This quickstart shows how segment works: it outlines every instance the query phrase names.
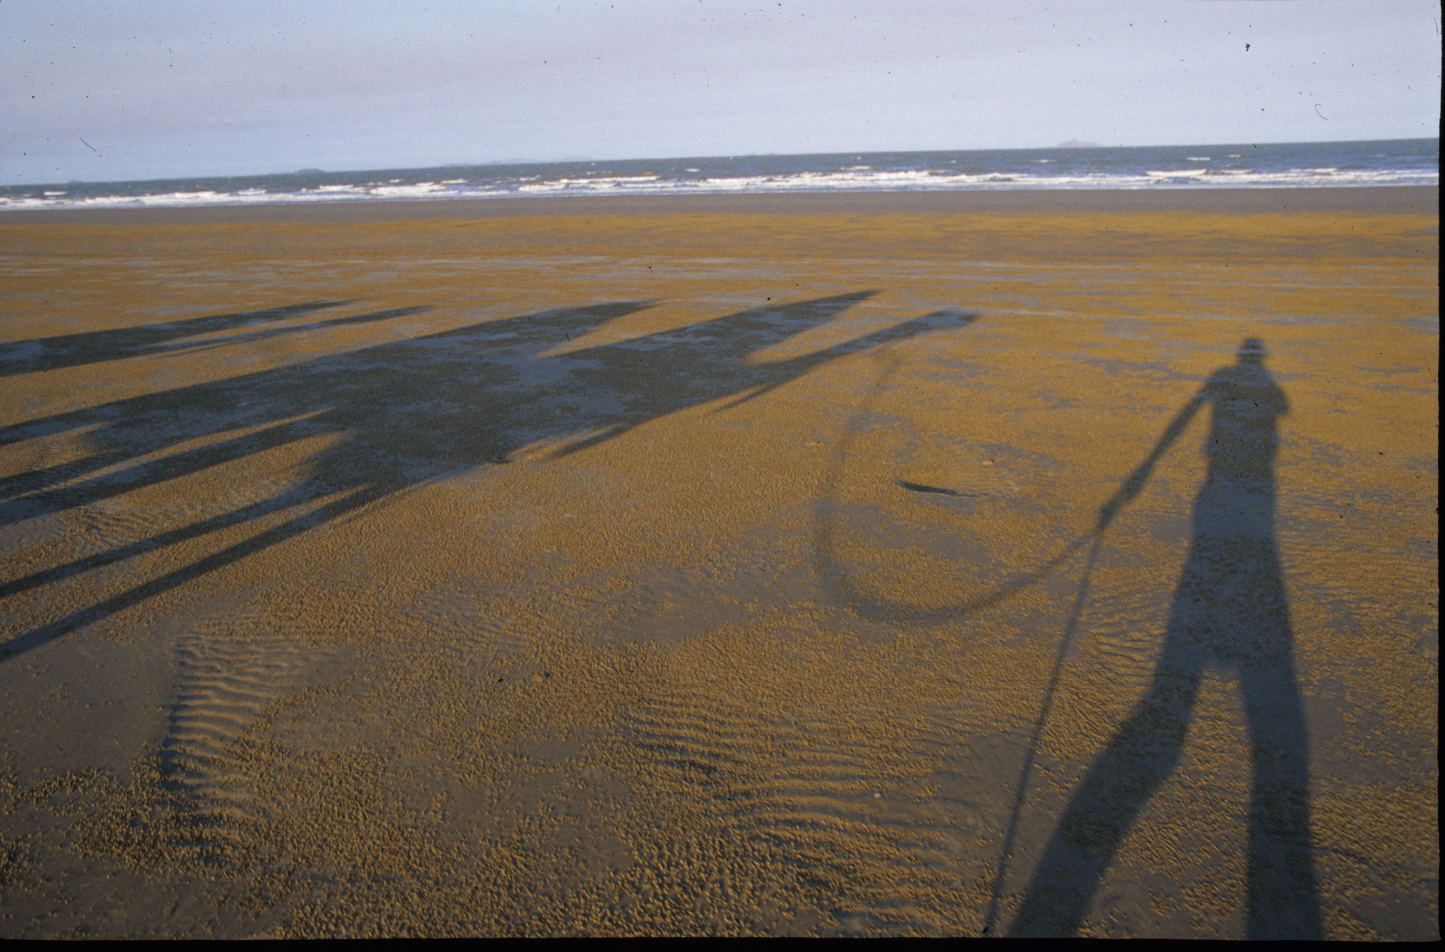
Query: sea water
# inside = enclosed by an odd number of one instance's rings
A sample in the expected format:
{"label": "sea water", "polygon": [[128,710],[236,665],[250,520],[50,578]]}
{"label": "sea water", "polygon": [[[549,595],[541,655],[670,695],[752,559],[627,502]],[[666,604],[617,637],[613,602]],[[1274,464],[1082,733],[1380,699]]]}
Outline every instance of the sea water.
{"label": "sea water", "polygon": [[1439,139],[1138,147],[1082,147],[1022,150],[841,153],[611,160],[444,166],[432,168],[333,172],[313,169],[281,174],[139,181],[0,186],[0,210],[15,209],[194,206],[394,200],[432,200],[538,196],[873,191],[1226,188],[1439,185]]}

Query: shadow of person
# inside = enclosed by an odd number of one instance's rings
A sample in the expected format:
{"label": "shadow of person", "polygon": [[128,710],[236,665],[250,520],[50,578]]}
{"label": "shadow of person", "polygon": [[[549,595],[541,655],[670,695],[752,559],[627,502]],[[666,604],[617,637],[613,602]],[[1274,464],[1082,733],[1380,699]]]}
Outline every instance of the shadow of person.
{"label": "shadow of person", "polygon": [[1242,690],[1251,752],[1252,782],[1248,823],[1246,917],[1250,938],[1317,938],[1320,930],[1319,904],[1309,838],[1307,730],[1294,670],[1291,624],[1274,531],[1277,419],[1288,411],[1286,396],[1263,365],[1265,346],[1253,337],[1244,342],[1235,364],[1218,369],[1169,425],[1149,456],[1100,512],[1101,527],[1141,490],[1157,461],[1207,403],[1213,413],[1206,447],[1207,475],[1194,504],[1192,542],[1171,607],[1162,649],[1148,690],[1088,770],[1058,823],[1009,930],[1015,935],[1069,935],[1077,932],[1107,868],[1144,804],[1177,765],[1202,678],[1210,670],[1232,674]]}
{"label": "shadow of person", "polygon": [[[654,305],[648,301],[617,301],[481,322],[225,378],[135,396],[0,427],[0,446],[83,431],[88,456],[0,479],[0,527],[92,506],[140,489],[197,477],[214,481],[217,504],[170,525],[154,524],[154,533],[0,581],[0,602],[111,566],[169,551],[264,519],[272,524],[199,558],[157,560],[168,569],[147,579],[137,570],[121,590],[97,600],[48,598],[46,605],[80,605],[62,617],[0,642],[1,663],[326,524],[438,480],[512,460],[516,450],[540,443],[561,447],[542,462],[587,449],[656,420],[715,401],[737,404],[794,381],[835,359],[950,327],[953,317],[944,311],[889,323],[852,338],[781,359],[758,360],[769,348],[819,327],[878,293],[870,290],[756,308],[623,339],[572,343],[614,320]],[[233,507],[227,467],[258,454],[319,437],[327,440],[289,487]],[[429,309],[415,307],[327,321],[379,320]],[[88,361],[102,351],[76,345]]]}

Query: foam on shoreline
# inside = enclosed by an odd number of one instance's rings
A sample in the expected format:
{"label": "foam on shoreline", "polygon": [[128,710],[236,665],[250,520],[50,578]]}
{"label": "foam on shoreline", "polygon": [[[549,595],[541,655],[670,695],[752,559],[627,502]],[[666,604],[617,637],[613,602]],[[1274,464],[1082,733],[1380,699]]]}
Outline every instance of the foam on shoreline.
{"label": "foam on shoreline", "polygon": [[29,222],[143,224],[218,222],[355,222],[415,219],[485,219],[521,216],[617,215],[699,213],[776,214],[962,214],[992,212],[1060,213],[1157,212],[1225,213],[1342,212],[1365,214],[1438,214],[1438,186],[1401,186],[1392,188],[1232,189],[1148,191],[1128,190],[973,192],[886,192],[705,195],[637,195],[463,199],[444,201],[383,201],[237,206],[198,205],[193,207],[16,210],[0,215],[0,225]]}

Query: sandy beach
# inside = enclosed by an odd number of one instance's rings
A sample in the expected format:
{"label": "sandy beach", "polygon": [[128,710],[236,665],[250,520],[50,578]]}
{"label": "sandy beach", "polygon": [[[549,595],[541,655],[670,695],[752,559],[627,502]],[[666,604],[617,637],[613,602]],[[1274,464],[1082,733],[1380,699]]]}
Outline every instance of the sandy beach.
{"label": "sandy beach", "polygon": [[929,193],[355,203],[0,215],[0,724],[0,936],[8,938],[746,934],[1438,939],[1438,189],[1402,188]]}

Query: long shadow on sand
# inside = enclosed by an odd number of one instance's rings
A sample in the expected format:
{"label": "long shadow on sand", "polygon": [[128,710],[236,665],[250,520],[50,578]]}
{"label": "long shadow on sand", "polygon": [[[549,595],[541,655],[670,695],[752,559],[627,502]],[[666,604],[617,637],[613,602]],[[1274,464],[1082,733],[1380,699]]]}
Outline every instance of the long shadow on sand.
{"label": "long shadow on sand", "polygon": [[[309,477],[286,492],[0,584],[0,600],[297,507],[310,510],[1,643],[0,660],[16,656],[380,500],[461,471],[506,462],[512,450],[541,441],[556,441],[554,457],[576,452],[679,410],[730,397],[732,406],[799,377],[837,357],[953,326],[952,312],[924,315],[800,356],[765,363],[752,359],[757,352],[827,321],[877,292],[865,291],[741,312],[627,340],[550,352],[611,320],[652,306],[646,301],[621,301],[495,320],[283,367],[103,404],[0,429],[0,446],[84,429],[93,453],[79,460],[21,474],[0,484],[0,526],[95,503],[133,490],[201,473],[283,445],[325,434],[340,438],[310,459]],[[180,337],[292,316],[343,302],[314,302],[286,308],[48,340],[43,348],[11,351],[7,372],[22,372],[153,352]],[[338,320],[378,320],[426,309],[410,308]]]}
{"label": "long shadow on sand", "polygon": [[1242,688],[1251,750],[1252,784],[1248,826],[1246,914],[1250,938],[1319,938],[1319,901],[1309,840],[1308,737],[1293,661],[1293,637],[1274,525],[1277,420],[1288,408],[1284,393],[1263,365],[1263,344],[1251,338],[1241,349],[1237,363],[1219,369],[1171,422],[1149,456],[1101,511],[1101,526],[1142,489],[1155,464],[1206,403],[1212,408],[1206,479],[1194,503],[1192,544],[1172,602],[1162,649],[1148,690],[1087,771],[1056,826],[1009,931],[1022,936],[1074,935],[1078,931],[1104,875],[1143,806],[1177,765],[1202,678],[1213,669],[1233,676]]}
{"label": "long shadow on sand", "polygon": [[[226,331],[261,328],[265,330],[251,330],[245,335],[248,339],[309,329],[326,322],[278,327],[266,327],[276,322],[351,303],[345,300],[326,300],[252,311],[220,314],[100,331],[94,331],[0,344],[0,377],[166,352],[217,342],[200,336]],[[358,317],[341,319],[354,324]],[[383,314],[360,317],[381,318]]]}

